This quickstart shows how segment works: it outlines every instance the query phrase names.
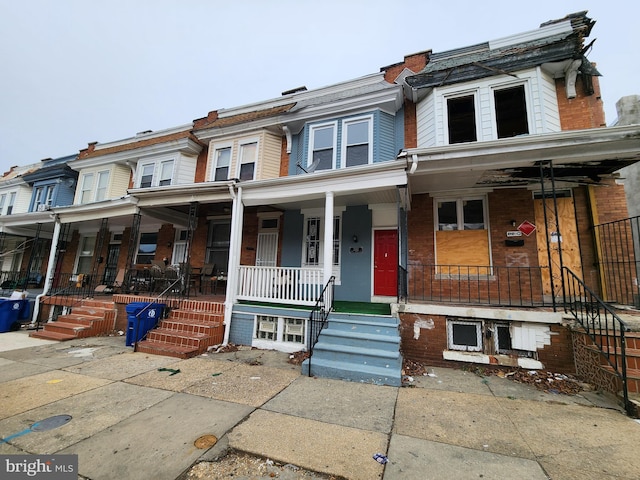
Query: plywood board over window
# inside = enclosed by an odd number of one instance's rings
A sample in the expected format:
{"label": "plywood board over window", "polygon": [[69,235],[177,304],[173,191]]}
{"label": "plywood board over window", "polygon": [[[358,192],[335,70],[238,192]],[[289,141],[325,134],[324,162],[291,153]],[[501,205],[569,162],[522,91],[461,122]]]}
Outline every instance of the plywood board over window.
{"label": "plywood board over window", "polygon": [[437,263],[440,267],[438,273],[447,274],[478,275],[486,275],[490,274],[490,269],[485,267],[490,266],[488,230],[458,230],[456,231],[440,231],[436,232]]}

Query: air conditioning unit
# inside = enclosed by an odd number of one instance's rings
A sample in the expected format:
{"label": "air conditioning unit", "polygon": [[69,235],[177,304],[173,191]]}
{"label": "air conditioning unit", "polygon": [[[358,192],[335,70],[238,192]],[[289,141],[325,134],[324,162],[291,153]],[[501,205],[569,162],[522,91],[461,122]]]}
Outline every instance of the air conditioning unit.
{"label": "air conditioning unit", "polygon": [[38,212],[47,211],[50,209],[50,206],[46,204],[41,204],[37,206],[37,210]]}

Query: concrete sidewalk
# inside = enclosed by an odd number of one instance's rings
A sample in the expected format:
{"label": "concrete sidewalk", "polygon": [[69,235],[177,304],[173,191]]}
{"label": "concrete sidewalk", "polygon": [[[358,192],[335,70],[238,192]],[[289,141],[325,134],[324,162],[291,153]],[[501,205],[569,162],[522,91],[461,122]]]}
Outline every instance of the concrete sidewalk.
{"label": "concrete sidewalk", "polygon": [[[397,388],[304,377],[284,353],[246,349],[237,352],[205,355],[187,361],[132,352],[121,337],[99,337],[3,351],[4,334],[0,334],[0,438],[8,437],[47,417],[64,414],[74,417],[67,424],[48,431],[30,432],[0,444],[0,454],[77,453],[81,479],[177,479],[196,462],[213,458],[222,446],[340,477],[357,480],[386,479],[625,479],[638,478],[640,459],[636,452],[640,439],[640,423],[625,416],[620,409],[595,393],[576,396],[554,395],[498,377],[483,378],[465,371],[434,368],[435,375],[416,378],[412,387]],[[208,434],[220,439],[214,448],[202,447],[196,440]],[[384,466],[372,459],[377,452],[387,455],[389,462]]]}

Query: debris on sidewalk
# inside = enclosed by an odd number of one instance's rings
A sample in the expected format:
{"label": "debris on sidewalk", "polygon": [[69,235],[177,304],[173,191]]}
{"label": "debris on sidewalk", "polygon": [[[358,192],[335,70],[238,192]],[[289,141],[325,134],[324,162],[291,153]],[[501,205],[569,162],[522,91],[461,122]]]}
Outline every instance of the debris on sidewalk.
{"label": "debris on sidewalk", "polygon": [[549,393],[556,394],[575,395],[584,389],[585,384],[579,381],[576,377],[567,374],[555,373],[545,370],[523,370],[519,368],[514,369],[474,366],[465,368],[465,370],[470,371],[481,377],[486,377],[495,376],[512,380],[518,383],[531,385],[538,389]]}
{"label": "debris on sidewalk", "polygon": [[174,369],[166,368],[162,367],[164,368],[158,368],[158,371],[162,372],[163,371],[171,372],[169,376],[172,376],[178,373],[180,373],[180,369]]}
{"label": "debris on sidewalk", "polygon": [[283,464],[272,460],[253,456],[244,453],[232,451],[217,461],[213,462],[201,462],[193,466],[185,476],[185,480],[215,480],[223,478],[278,478],[284,480],[308,479],[313,480],[336,480],[336,477],[329,475],[306,470],[290,463]]}
{"label": "debris on sidewalk", "polygon": [[299,351],[294,353],[290,354],[289,358],[288,363],[295,365],[301,365],[305,359],[307,359],[309,356],[308,352],[304,351]]}
{"label": "debris on sidewalk", "polygon": [[375,453],[377,454],[373,455],[373,459],[377,461],[377,462],[381,464],[385,464],[388,462],[388,458],[383,454],[379,453]]}

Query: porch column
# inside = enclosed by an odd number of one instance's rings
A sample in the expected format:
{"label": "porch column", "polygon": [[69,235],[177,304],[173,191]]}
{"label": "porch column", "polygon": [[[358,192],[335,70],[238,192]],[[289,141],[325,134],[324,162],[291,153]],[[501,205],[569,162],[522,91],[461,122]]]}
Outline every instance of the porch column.
{"label": "porch column", "polygon": [[325,201],[325,217],[324,240],[323,283],[326,285],[333,272],[333,247],[334,227],[334,223],[333,219],[334,215],[334,192],[326,192]]}
{"label": "porch column", "polygon": [[43,292],[36,297],[32,315],[31,325],[36,325],[39,313],[40,299],[47,294],[50,289],[53,282],[53,278],[58,250],[58,245],[61,229],[61,223],[57,215],[55,216],[54,223],[54,230],[52,236],[47,268],[44,283]]}
{"label": "porch column", "polygon": [[225,328],[223,345],[228,344],[232,311],[237,295],[238,273],[240,262],[241,245],[242,241],[243,219],[244,207],[242,201],[242,187],[237,187],[237,193],[233,194],[233,186],[230,190],[233,196],[231,225],[230,230],[230,238],[229,261],[227,276],[227,282],[225,296],[225,305],[224,322]]}

